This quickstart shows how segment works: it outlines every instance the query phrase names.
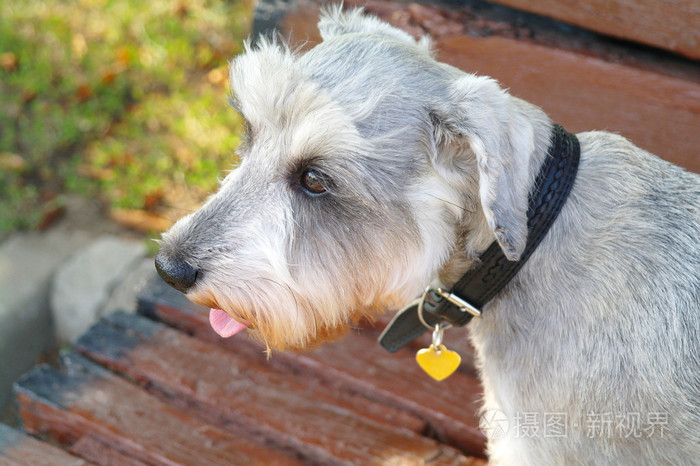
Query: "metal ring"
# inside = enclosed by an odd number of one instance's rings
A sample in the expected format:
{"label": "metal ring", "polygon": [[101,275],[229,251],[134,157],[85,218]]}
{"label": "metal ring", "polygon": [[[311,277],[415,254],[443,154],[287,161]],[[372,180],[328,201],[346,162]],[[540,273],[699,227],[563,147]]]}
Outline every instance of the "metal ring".
{"label": "metal ring", "polygon": [[[423,313],[424,303],[426,299],[428,294],[431,290],[431,286],[428,286],[423,293],[420,300],[419,300],[417,312],[420,322],[429,330],[434,330],[434,328],[427,323],[423,317]],[[446,322],[442,324],[435,324],[440,326],[442,330],[448,329],[453,326],[450,323]]]}
{"label": "metal ring", "polygon": [[432,338],[431,346],[436,353],[440,354],[440,345],[442,344],[444,333],[444,328],[441,328],[440,324],[435,324],[435,327],[433,331]]}

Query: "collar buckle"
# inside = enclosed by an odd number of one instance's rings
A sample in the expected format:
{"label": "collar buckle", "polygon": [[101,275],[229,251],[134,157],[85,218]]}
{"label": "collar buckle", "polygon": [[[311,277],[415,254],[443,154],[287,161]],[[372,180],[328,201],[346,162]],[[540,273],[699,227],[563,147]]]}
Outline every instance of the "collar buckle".
{"label": "collar buckle", "polygon": [[[425,319],[424,312],[426,310],[440,321],[444,321],[441,326],[444,329],[454,326],[462,326],[473,317],[481,317],[481,312],[478,308],[454,293],[445,290],[439,287],[433,289],[429,286],[425,290],[417,303],[417,316],[420,321],[428,330],[432,330],[434,325],[431,321],[430,325]],[[446,301],[453,305],[443,305]],[[453,311],[455,306],[458,311]]]}
{"label": "collar buckle", "polygon": [[458,307],[461,312],[469,313],[474,317],[481,317],[481,310],[459,296],[455,294],[438,287],[438,288],[434,290],[436,293],[457,307]]}

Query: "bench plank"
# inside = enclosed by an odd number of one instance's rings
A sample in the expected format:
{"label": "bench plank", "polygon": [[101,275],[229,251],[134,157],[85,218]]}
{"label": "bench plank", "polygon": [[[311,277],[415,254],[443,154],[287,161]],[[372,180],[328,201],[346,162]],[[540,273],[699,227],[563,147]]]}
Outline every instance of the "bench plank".
{"label": "bench plank", "polygon": [[69,448],[70,452],[80,457],[98,464],[105,465],[149,466],[148,463],[139,460],[112,447],[107,443],[97,438],[87,435],[82,437]]}
{"label": "bench plank", "polygon": [[700,84],[615,64],[571,52],[495,36],[478,39],[466,36],[438,40],[439,58],[459,68],[495,78],[513,94],[542,107],[552,119],[573,132],[593,130],[607,130],[620,133],[637,145],[671,162],[698,173],[700,169]]}
{"label": "bench plank", "polygon": [[[428,421],[431,431],[435,432],[439,439],[457,447],[468,454],[482,457],[485,446],[485,438],[478,428],[479,400],[482,392],[479,382],[467,373],[456,373],[442,383],[435,382],[422,372],[415,362],[415,351],[407,349],[391,354],[382,349],[373,337],[369,338],[357,333],[349,333],[341,341],[326,344],[312,351],[297,353],[276,352],[271,356],[272,363],[293,368],[320,378],[329,383],[337,383],[368,398],[390,406],[394,406]],[[149,294],[143,296],[139,304],[140,312],[175,326],[204,340],[212,342],[236,354],[244,354],[250,358],[263,358],[260,345],[241,335],[223,340],[211,330],[208,321],[208,310],[190,302],[180,293],[157,281],[148,286]]]}
{"label": "bench plank", "polygon": [[58,448],[46,443],[42,442],[8,426],[0,424],[0,465],[5,466],[81,466],[91,464],[84,460],[76,457]]}
{"label": "bench plank", "polygon": [[634,41],[675,52],[696,59],[700,59],[700,29],[697,24],[700,17],[700,4],[695,0],[676,0],[672,2],[657,0],[516,0],[492,0],[497,3],[546,16],[601,33],[623,39]]}
{"label": "bench plank", "polygon": [[60,444],[71,445],[86,437],[96,438],[104,446],[115,450],[121,458],[130,458],[150,464],[232,464],[239,462],[250,464],[295,464],[294,458],[282,455],[270,449],[252,443],[187,415],[165,404],[132,384],[74,353],[68,353],[64,358],[64,363],[61,371],[45,366],[38,366],[17,382],[15,389],[21,417],[27,432],[34,433],[47,433]]}
{"label": "bench plank", "polygon": [[469,464],[473,461],[447,446],[398,426],[392,426],[372,420],[332,397],[305,377],[300,380],[275,370],[258,359],[236,354],[144,318],[123,313],[111,316],[94,327],[77,342],[76,347],[83,353],[116,371],[123,374],[182,409],[187,410],[210,422],[225,425],[239,432],[253,432],[274,443],[298,451],[307,459],[327,464],[382,464],[388,461],[404,461],[411,464],[432,461],[436,464]]}

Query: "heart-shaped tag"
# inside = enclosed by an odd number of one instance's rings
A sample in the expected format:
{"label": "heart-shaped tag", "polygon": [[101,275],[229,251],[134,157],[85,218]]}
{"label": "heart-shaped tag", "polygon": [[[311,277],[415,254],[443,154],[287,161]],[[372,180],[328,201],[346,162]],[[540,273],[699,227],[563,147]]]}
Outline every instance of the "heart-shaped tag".
{"label": "heart-shaped tag", "polygon": [[416,356],[416,360],[420,367],[431,377],[438,381],[442,381],[454,373],[461,363],[461,356],[456,352],[449,350],[443,345],[439,345],[437,352],[431,347],[419,350]]}

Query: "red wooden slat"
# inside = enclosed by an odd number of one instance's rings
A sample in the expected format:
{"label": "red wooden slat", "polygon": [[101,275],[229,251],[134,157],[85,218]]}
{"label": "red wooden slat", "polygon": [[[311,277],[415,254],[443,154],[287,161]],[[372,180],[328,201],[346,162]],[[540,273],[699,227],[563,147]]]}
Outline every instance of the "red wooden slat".
{"label": "red wooden slat", "polygon": [[700,173],[700,84],[619,65],[565,51],[499,37],[477,39],[465,36],[440,40],[437,45],[441,59],[462,69],[495,78],[513,94],[541,107],[556,121],[571,131],[606,130],[620,133],[637,145],[671,162]]}
{"label": "red wooden slat", "polygon": [[607,35],[638,42],[665,49],[696,59],[700,59],[700,3],[696,0],[676,0],[672,2],[660,0],[493,0],[494,2],[553,18]]}
{"label": "red wooden slat", "polygon": [[[338,383],[369,398],[414,414],[428,421],[430,428],[442,440],[456,446],[466,453],[479,456],[483,454],[485,439],[478,427],[478,401],[481,396],[481,388],[478,381],[468,374],[458,372],[445,381],[438,383],[428,377],[415,363],[415,350],[406,349],[394,354],[386,353],[374,340],[355,333],[349,333],[341,342],[328,343],[313,351],[294,353],[273,353],[271,362],[298,369],[331,383]],[[139,307],[141,311],[176,326],[205,340],[213,342],[237,354],[243,354],[251,358],[263,358],[261,346],[240,334],[228,339],[222,339],[211,330],[208,322],[207,309],[189,302],[180,294],[163,283],[156,282],[150,287],[151,295],[143,297]]]}
{"label": "red wooden slat", "polygon": [[[69,355],[63,372],[43,366],[38,367],[23,377],[16,386],[17,399],[24,426],[28,432],[47,434],[60,443],[70,445],[88,436],[117,451],[121,458],[133,458],[148,464],[169,465],[224,464],[294,464],[294,458],[285,456],[245,440],[187,415],[167,405],[133,385],[77,355]],[[104,455],[107,460],[112,455]],[[100,457],[92,457],[98,462]]]}
{"label": "red wooden slat", "polygon": [[70,452],[85,459],[101,465],[118,466],[122,465],[137,466],[148,466],[148,463],[139,460],[114,448],[109,444],[94,437],[87,435],[82,437],[69,448]]}
{"label": "red wooden slat", "polygon": [[374,421],[329,396],[323,390],[265,366],[260,360],[240,356],[156,323],[149,323],[142,318],[121,314],[99,324],[76,343],[80,351],[137,381],[182,408],[187,408],[209,422],[222,423],[236,430],[256,433],[272,442],[301,452],[304,457],[327,464],[350,462],[354,464],[380,464],[390,461],[404,461],[410,464],[435,461],[439,464],[469,464],[470,460],[448,447],[398,426],[392,426]]}
{"label": "red wooden slat", "polygon": [[81,466],[90,464],[89,462],[71,455],[63,450],[38,440],[7,426],[0,424],[0,466]]}

